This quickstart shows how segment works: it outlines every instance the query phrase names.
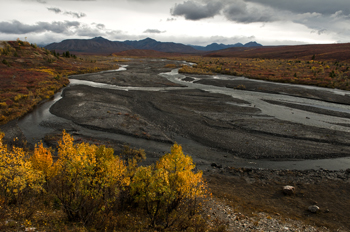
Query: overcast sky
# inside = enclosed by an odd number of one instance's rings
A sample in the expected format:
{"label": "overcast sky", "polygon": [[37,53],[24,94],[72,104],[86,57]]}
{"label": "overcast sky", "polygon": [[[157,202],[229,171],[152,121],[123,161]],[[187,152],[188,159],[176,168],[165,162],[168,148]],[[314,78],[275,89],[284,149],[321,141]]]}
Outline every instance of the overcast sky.
{"label": "overcast sky", "polygon": [[136,40],[150,37],[163,42],[176,42],[197,45],[206,45],[214,42],[227,44],[244,43],[255,41],[264,45],[283,45],[333,43],[345,43],[350,42],[350,0],[185,0],[45,0],[0,0],[1,13],[0,18],[0,40],[14,40],[18,38],[34,43],[43,44],[61,41],[65,39],[88,39],[99,36],[106,38],[113,41]]}

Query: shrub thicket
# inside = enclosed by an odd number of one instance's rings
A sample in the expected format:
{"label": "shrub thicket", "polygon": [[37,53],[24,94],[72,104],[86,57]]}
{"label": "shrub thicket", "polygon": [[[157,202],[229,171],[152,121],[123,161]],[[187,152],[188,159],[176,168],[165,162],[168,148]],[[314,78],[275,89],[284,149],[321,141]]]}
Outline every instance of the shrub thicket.
{"label": "shrub thicket", "polygon": [[[200,231],[207,230],[206,223],[200,212],[198,200],[206,195],[201,172],[195,173],[192,158],[183,154],[181,146],[176,144],[172,148],[170,153],[163,156],[155,165],[139,167],[138,163],[145,158],[145,152],[125,146],[120,156],[114,155],[113,149],[84,143],[74,143],[74,139],[63,130],[63,135],[58,144],[56,161],[54,161],[51,148],[47,148],[41,143],[36,146],[32,154],[14,146],[10,148],[1,142],[4,135],[0,135],[0,216],[6,220],[16,220],[45,229],[48,223],[55,223],[60,227],[78,223],[79,228],[83,227],[89,230],[125,231],[146,230],[185,230]],[[40,218],[36,212],[43,212],[45,208],[49,213],[55,209],[61,211],[61,218],[67,218],[60,221],[55,216]],[[1,229],[9,229],[5,226]]]}

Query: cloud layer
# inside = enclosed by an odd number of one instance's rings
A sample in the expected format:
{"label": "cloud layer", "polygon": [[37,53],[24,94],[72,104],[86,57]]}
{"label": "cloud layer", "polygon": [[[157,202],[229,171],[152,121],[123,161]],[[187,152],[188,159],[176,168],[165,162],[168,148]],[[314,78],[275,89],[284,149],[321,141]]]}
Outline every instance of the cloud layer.
{"label": "cloud layer", "polygon": [[75,21],[54,22],[50,23],[46,22],[38,22],[34,25],[24,24],[16,20],[15,20],[11,22],[0,22],[0,32],[6,34],[16,34],[37,33],[50,32],[67,34],[71,34],[71,29],[75,29],[79,28],[80,24],[79,22]]}
{"label": "cloud layer", "polygon": [[170,10],[173,16],[184,16],[186,19],[191,20],[200,20],[200,19],[213,17],[218,14],[223,7],[223,4],[219,1],[215,1],[209,2],[205,4],[202,4],[195,1],[187,1],[181,4],[176,4],[174,8]]}
{"label": "cloud layer", "polygon": [[258,43],[269,44],[279,44],[287,42],[291,44],[349,42],[350,38],[350,30],[348,26],[350,22],[350,9],[348,0],[295,0],[291,1],[281,0],[122,0],[118,1],[106,0],[14,0],[10,1],[4,1],[1,5],[3,12],[0,16],[0,39],[15,39],[20,35],[29,37],[33,39],[39,38],[50,42],[70,38],[85,38],[101,36],[111,39],[130,40],[142,39],[148,36],[160,41],[170,41],[205,45],[214,42],[221,42],[231,44],[238,42],[249,42],[252,36]]}
{"label": "cloud layer", "polygon": [[62,11],[64,15],[68,15],[71,16],[75,18],[79,18],[86,17],[86,14],[84,13],[80,13],[69,11],[65,11],[64,13],[61,9],[54,7],[51,7],[47,8],[48,10],[53,12],[57,14],[60,14]]}
{"label": "cloud layer", "polygon": [[174,16],[184,16],[188,20],[198,20],[213,17],[217,15],[223,15],[229,20],[243,23],[258,22],[265,22],[274,21],[278,19],[278,18],[274,16],[274,11],[271,7],[260,5],[262,4],[251,3],[241,0],[226,0],[222,1],[218,0],[208,1],[190,0],[184,2],[180,4],[176,4],[174,8],[171,9],[171,14]]}
{"label": "cloud layer", "polygon": [[218,15],[223,16],[228,20],[237,23],[247,24],[252,23],[287,22],[291,22],[303,25],[310,28],[310,32],[319,34],[319,35],[330,32],[337,33],[346,33],[346,24],[350,23],[350,9],[348,0],[336,0],[332,1],[320,0],[310,0],[306,1],[302,0],[285,1],[267,0],[189,0],[176,5],[170,11],[173,16],[182,16],[187,20],[197,21],[203,19],[210,18]]}

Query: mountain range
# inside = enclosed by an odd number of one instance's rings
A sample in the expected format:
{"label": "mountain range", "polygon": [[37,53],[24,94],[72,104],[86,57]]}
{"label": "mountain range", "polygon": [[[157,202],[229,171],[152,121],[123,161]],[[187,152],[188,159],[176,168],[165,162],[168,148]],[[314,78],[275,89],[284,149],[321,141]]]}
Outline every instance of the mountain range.
{"label": "mountain range", "polygon": [[160,42],[150,38],[145,39],[137,41],[132,41],[128,40],[123,42],[115,41],[111,41],[106,39],[102,37],[96,37],[92,39],[72,39],[64,40],[59,43],[53,43],[44,47],[49,50],[64,51],[76,52],[83,53],[88,53],[109,54],[124,51],[137,49],[146,50],[153,50],[161,52],[176,53],[199,53],[205,51],[215,51],[228,48],[235,47],[258,47],[263,45],[254,42],[250,42],[244,45],[240,43],[238,43],[231,45],[220,44],[214,43],[207,46],[203,46],[185,45],[180,43],[166,42]]}
{"label": "mountain range", "polygon": [[236,47],[261,47],[262,45],[255,42],[250,42],[243,45],[242,43],[238,43],[229,45],[213,43],[204,47],[205,46],[201,46],[189,45],[192,47],[198,50],[203,51],[215,51],[229,48]]}

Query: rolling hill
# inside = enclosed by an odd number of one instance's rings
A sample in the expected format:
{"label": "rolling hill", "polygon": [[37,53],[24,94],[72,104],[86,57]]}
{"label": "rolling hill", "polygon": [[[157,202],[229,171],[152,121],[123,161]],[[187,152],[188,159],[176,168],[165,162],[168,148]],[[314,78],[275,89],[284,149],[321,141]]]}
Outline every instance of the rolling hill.
{"label": "rolling hill", "polygon": [[69,84],[68,75],[96,72],[104,70],[117,69],[113,58],[104,57],[98,60],[93,60],[88,57],[83,58],[74,56],[66,56],[58,55],[36,45],[18,39],[17,41],[0,41],[0,125],[4,124],[14,119],[21,117],[33,109],[35,105],[39,104],[43,100],[51,98],[59,89]]}
{"label": "rolling hill", "polygon": [[333,44],[311,45],[284,46],[266,47],[258,47],[246,48],[242,47],[230,48],[222,50],[208,53],[204,56],[208,57],[226,57],[249,58],[254,58],[277,59],[294,59],[309,60],[313,58],[317,60],[350,60],[350,43],[346,43],[344,44]]}
{"label": "rolling hill", "polygon": [[108,40],[101,37],[96,37],[96,38],[84,40],[85,39],[73,39],[65,40],[59,43],[53,43],[46,46],[44,47],[49,50],[64,51],[76,52],[87,53],[92,53],[107,54],[109,53],[121,51],[133,49],[134,48],[121,42],[113,42]]}

